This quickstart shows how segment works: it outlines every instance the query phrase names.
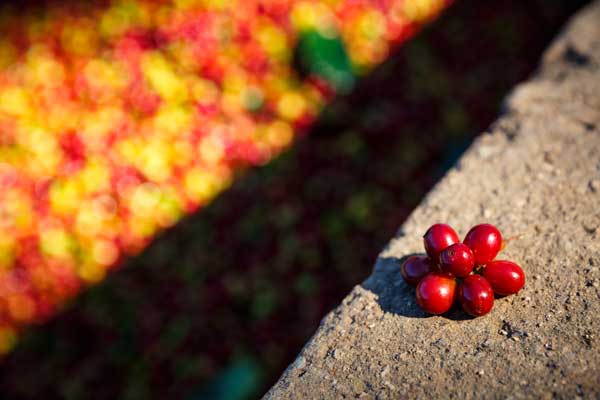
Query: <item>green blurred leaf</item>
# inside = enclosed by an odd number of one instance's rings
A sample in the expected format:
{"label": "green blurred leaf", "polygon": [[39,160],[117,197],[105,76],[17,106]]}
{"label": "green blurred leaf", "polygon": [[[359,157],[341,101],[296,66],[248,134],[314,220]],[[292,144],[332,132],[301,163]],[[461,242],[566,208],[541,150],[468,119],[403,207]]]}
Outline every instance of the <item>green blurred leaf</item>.
{"label": "green blurred leaf", "polygon": [[241,400],[249,398],[257,391],[261,383],[261,374],[260,367],[253,359],[247,358],[242,358],[234,362],[230,367],[226,369],[211,382],[199,391],[190,396],[188,400],[199,400],[203,399],[220,400]]}
{"label": "green blurred leaf", "polygon": [[331,37],[327,37],[315,30],[309,30],[302,33],[299,40],[297,49],[300,63],[309,73],[320,76],[334,86],[339,93],[348,93],[353,87],[355,80],[351,64],[340,36]]}

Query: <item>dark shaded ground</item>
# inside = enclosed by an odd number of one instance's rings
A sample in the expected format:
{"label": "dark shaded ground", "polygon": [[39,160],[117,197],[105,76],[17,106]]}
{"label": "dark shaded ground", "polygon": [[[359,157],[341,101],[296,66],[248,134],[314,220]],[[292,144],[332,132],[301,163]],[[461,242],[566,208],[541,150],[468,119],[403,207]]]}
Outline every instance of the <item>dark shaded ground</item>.
{"label": "dark shaded ground", "polygon": [[188,397],[235,398],[260,394],[274,382],[316,328],[321,317],[369,274],[377,254],[425,193],[477,135],[496,117],[500,100],[512,86],[533,71],[540,54],[566,18],[580,5],[581,1],[481,2],[466,0],[457,3],[430,28],[367,78],[348,98],[338,99],[325,113],[316,128],[290,151],[264,168],[250,171],[212,205],[161,236],[144,254],[128,262],[127,267],[81,297],[54,321],[29,333],[14,353],[0,365],[0,392],[7,398],[184,398]]}

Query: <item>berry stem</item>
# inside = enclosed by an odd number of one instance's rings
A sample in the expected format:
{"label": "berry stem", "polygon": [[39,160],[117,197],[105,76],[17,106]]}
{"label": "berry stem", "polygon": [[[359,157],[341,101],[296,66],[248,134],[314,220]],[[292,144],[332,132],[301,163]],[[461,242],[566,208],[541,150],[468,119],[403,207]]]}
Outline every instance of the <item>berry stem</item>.
{"label": "berry stem", "polygon": [[508,243],[514,240],[520,239],[531,234],[530,232],[526,232],[522,233],[516,234],[505,239],[503,241],[501,245],[500,251],[501,251],[505,248]]}

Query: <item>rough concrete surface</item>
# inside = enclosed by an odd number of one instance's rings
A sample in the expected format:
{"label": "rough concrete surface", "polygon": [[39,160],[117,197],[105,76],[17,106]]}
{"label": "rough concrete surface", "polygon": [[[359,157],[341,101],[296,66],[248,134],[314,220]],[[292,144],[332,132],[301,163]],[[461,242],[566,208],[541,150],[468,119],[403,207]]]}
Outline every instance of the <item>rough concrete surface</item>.
{"label": "rough concrete surface", "polygon": [[[594,2],[575,16],[544,55],[539,69],[528,82],[517,87],[507,99],[503,113],[497,122],[475,142],[459,162],[422,202],[379,256],[372,275],[345,298],[340,306],[325,317],[316,333],[278,382],[266,395],[265,399],[358,398],[600,398],[600,2]],[[492,313],[473,320],[458,310],[444,316],[427,316],[416,306],[413,289],[404,283],[399,272],[399,262],[407,255],[422,252],[422,235],[428,226],[437,222],[450,223],[462,237],[473,224],[488,222],[497,224],[506,237],[524,235],[509,243],[499,258],[514,260],[523,266],[527,277],[526,285],[519,294],[496,300]]]}

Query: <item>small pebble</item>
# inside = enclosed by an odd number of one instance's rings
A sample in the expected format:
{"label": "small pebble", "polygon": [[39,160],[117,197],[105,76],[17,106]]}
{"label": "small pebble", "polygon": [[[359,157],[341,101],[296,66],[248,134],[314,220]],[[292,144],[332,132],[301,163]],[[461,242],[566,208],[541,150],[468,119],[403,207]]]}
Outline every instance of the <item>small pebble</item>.
{"label": "small pebble", "polygon": [[382,371],[380,375],[382,378],[386,376],[388,374],[389,370],[389,366],[386,366]]}

